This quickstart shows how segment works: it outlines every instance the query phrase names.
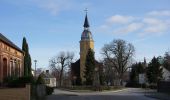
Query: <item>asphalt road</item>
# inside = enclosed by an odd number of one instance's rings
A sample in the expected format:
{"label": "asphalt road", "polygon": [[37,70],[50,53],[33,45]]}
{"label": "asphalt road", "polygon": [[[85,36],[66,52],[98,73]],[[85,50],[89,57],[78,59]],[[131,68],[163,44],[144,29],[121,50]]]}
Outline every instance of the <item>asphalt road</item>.
{"label": "asphalt road", "polygon": [[158,99],[151,98],[144,96],[145,92],[146,91],[142,89],[132,88],[126,88],[128,89],[124,89],[119,91],[115,91],[99,92],[88,92],[84,93],[80,92],[72,92],[56,89],[54,91],[53,95],[47,96],[47,100],[156,100]]}

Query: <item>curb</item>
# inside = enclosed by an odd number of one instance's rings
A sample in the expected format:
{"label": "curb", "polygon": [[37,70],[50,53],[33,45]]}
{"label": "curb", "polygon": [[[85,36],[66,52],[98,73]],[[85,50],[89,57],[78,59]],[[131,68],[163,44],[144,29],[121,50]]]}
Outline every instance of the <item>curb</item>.
{"label": "curb", "polygon": [[104,91],[106,90],[102,91],[95,91],[89,90],[85,91],[87,90],[83,91],[84,90],[80,91],[82,90],[76,90],[62,89],[58,89],[61,90],[75,93],[101,93],[114,92],[118,92],[123,91],[128,89],[126,88],[122,89],[114,90],[108,90]]}

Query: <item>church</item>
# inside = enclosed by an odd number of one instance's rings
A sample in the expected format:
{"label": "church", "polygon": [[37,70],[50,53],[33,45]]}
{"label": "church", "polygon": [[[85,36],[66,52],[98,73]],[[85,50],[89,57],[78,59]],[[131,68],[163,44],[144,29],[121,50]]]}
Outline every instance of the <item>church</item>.
{"label": "church", "polygon": [[24,69],[23,66],[24,57],[24,53],[21,49],[8,39],[2,34],[0,32],[0,83],[2,83],[4,79],[5,78],[10,76],[14,76],[18,77],[23,76]]}
{"label": "church", "polygon": [[[83,27],[84,27],[84,29],[81,35],[80,46],[80,59],[76,61],[77,62],[71,64],[71,72],[72,84],[75,85],[81,85],[85,80],[84,76],[85,68],[86,56],[88,52],[89,48],[90,49],[94,51],[94,42],[92,34],[89,28],[90,27],[87,15],[87,12],[85,18],[85,19]],[[103,65],[101,64],[95,60],[95,67],[101,68],[100,67]]]}

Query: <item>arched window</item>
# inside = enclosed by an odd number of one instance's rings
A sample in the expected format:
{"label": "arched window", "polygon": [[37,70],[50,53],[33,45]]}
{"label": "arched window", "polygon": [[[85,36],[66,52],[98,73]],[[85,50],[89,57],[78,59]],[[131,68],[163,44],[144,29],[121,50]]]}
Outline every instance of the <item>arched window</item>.
{"label": "arched window", "polygon": [[18,74],[19,78],[21,75],[21,71],[20,60],[18,60]]}
{"label": "arched window", "polygon": [[10,62],[10,73],[9,71],[10,75],[11,76],[15,75],[13,73],[13,59],[11,57]]}
{"label": "arched window", "polygon": [[14,63],[14,67],[15,65],[14,70],[14,75],[17,76],[17,60],[15,58]]}
{"label": "arched window", "polygon": [[7,77],[7,59],[5,58],[3,58],[3,78]]}

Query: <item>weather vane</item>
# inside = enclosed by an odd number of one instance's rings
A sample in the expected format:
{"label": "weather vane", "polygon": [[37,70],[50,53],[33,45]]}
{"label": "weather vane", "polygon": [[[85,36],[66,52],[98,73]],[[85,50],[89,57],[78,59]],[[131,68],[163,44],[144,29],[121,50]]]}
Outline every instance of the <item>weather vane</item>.
{"label": "weather vane", "polygon": [[86,7],[84,11],[86,12],[87,15],[88,9]]}

